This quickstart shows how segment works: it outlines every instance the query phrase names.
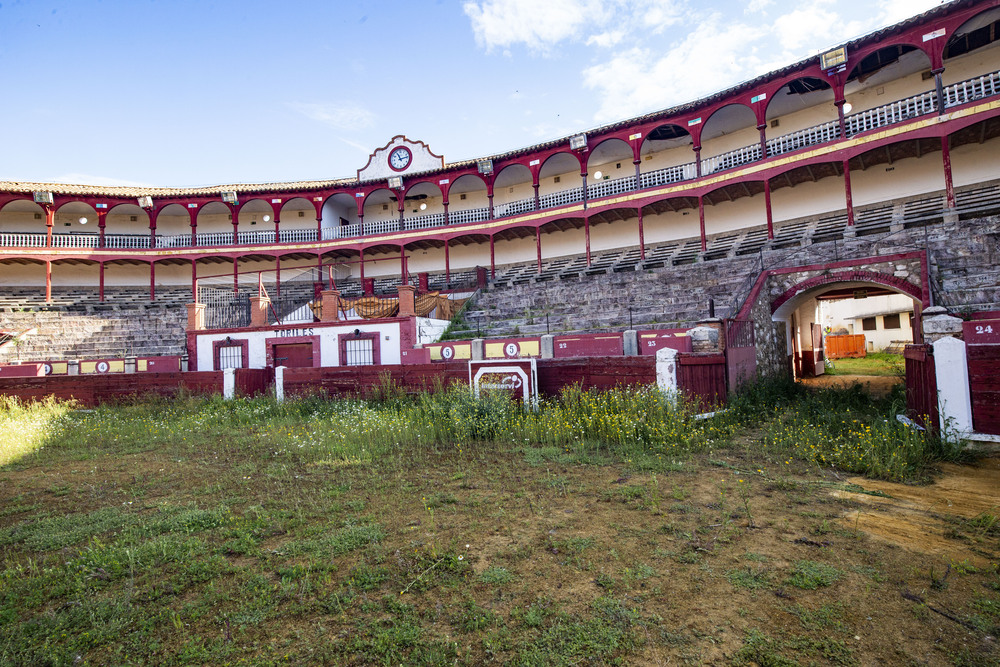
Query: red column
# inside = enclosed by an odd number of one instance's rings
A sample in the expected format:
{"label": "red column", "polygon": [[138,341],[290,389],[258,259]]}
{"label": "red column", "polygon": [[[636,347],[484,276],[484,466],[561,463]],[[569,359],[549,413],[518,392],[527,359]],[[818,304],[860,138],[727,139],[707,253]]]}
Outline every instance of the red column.
{"label": "red column", "polygon": [[99,248],[105,248],[105,234],[107,210],[98,210],[97,213],[99,234],[98,245]]}
{"label": "red column", "polygon": [[488,219],[494,219],[494,191],[492,182],[487,182],[488,208]]}
{"label": "red column", "polygon": [[582,197],[584,208],[585,210],[587,207],[587,196],[588,198],[587,189],[587,172],[581,172],[582,184]]}
{"label": "red column", "polygon": [[494,241],[494,237],[491,233],[490,238],[490,256],[491,276],[491,280],[495,278],[495,260]]}
{"label": "red column", "polygon": [[274,221],[275,225],[275,243],[280,243],[280,223],[279,214],[275,213]]}
{"label": "red column", "polygon": [[698,199],[700,227],[701,247],[703,253],[707,248],[706,231],[704,209],[703,197],[699,195]]}
{"label": "red column", "polygon": [[275,271],[276,277],[276,298],[280,297],[281,282],[280,281],[280,257],[275,257],[276,265]]}
{"label": "red column", "polygon": [[585,238],[585,243],[586,261],[588,268],[591,264],[590,236],[589,218],[585,216],[584,220]]}
{"label": "red column", "polygon": [[51,261],[45,261],[46,273],[46,302],[51,302]]}
{"label": "red column", "polygon": [[189,216],[190,220],[191,234],[191,246],[194,247],[197,245],[197,209],[188,209]]}
{"label": "red column", "polygon": [[238,236],[239,214],[239,205],[228,205],[231,211],[231,215],[233,228],[233,244],[236,245],[238,244]]}
{"label": "red column", "polygon": [[540,206],[539,187],[540,187],[539,183],[536,179],[532,184],[534,192],[534,210],[539,210]]}
{"label": "red column", "polygon": [[99,301],[103,303],[104,301],[104,277],[105,269],[104,262],[99,262]]}
{"label": "red column", "polygon": [[192,259],[191,261],[192,275],[192,303],[198,303],[197,284],[197,269],[196,260]]}
{"label": "red column", "polygon": [[400,249],[401,257],[400,255],[401,277],[401,285],[408,285],[408,281],[406,261],[405,252],[405,246],[400,244]]}
{"label": "red column", "polygon": [[693,146],[693,150],[695,154],[696,173],[696,177],[700,178],[702,175],[702,167],[700,153],[701,155],[701,145],[697,146]]}
{"label": "red column", "polygon": [[941,137],[943,164],[946,192],[947,207],[953,210],[956,206],[956,202],[953,181],[952,167],[950,156],[950,141],[948,136]]}
{"label": "red column", "polygon": [[773,219],[772,214],[771,193],[769,179],[765,179],[764,189],[767,229],[767,239],[774,239],[773,230]]}
{"label": "red column", "polygon": [[637,190],[641,189],[641,173],[640,168],[641,162],[641,158],[637,158],[634,160],[635,172],[635,184],[634,189]]}
{"label": "red column", "polygon": [[447,200],[443,200],[444,216],[444,224],[445,226],[449,225],[449,204]]}
{"label": "red column", "polygon": [[540,226],[536,228],[536,244],[537,266],[537,272],[539,275],[542,271],[541,246]]}
{"label": "red column", "polygon": [[150,262],[150,302],[155,301],[155,262]]}
{"label": "red column", "polygon": [[445,239],[444,252],[445,250],[445,264],[446,280],[446,284],[450,283],[450,262],[449,247],[449,243],[447,239]]}
{"label": "red column", "polygon": [[766,123],[762,123],[764,124],[758,125],[759,135],[759,139],[761,151],[761,159],[765,159],[767,157],[766,134]]}
{"label": "red column", "polygon": [[842,164],[843,165],[845,185],[846,202],[848,226],[853,227],[854,223],[854,216],[852,192],[849,165],[848,161],[844,160]]}
{"label": "red column", "polygon": [[365,278],[364,254],[364,250],[362,247],[360,250],[359,262],[360,270],[360,280],[362,284],[362,288]]}
{"label": "red column", "polygon": [[157,217],[154,211],[150,211],[148,215],[149,221],[150,239],[149,246],[151,249],[156,247],[156,242],[155,237],[157,225]]}
{"label": "red column", "polygon": [[44,206],[46,222],[46,247],[52,247],[52,241],[55,209],[50,206]]}
{"label": "red column", "polygon": [[837,107],[839,127],[840,137],[842,139],[846,138],[846,126],[844,110],[843,108],[846,101],[845,99],[840,99],[835,101],[835,106]]}
{"label": "red column", "polygon": [[233,266],[234,288],[234,294],[238,294],[238,259],[234,257],[233,262]]}
{"label": "red column", "polygon": [[640,257],[643,261],[645,259],[644,236],[644,228],[643,221],[642,208],[641,206],[637,208],[638,218],[638,227],[639,237],[640,253]]}

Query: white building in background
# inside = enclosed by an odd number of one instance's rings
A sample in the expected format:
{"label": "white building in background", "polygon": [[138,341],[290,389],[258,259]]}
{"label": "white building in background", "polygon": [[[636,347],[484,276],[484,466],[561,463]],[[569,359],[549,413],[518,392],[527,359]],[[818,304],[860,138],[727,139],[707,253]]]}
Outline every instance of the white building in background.
{"label": "white building in background", "polygon": [[868,352],[879,352],[896,342],[912,342],[913,301],[910,297],[900,294],[883,294],[858,298],[850,298],[831,300],[818,300],[819,318],[826,334],[863,334],[866,339],[866,348]]}

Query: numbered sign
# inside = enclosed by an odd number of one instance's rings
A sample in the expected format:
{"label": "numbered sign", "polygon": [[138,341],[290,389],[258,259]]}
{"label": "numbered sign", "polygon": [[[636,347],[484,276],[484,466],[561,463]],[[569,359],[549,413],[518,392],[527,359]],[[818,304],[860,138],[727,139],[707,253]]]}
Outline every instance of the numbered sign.
{"label": "numbered sign", "polygon": [[481,390],[510,392],[513,396],[522,400],[526,406],[535,407],[538,401],[537,364],[536,359],[512,359],[508,360],[469,361],[469,381],[478,399]]}
{"label": "numbered sign", "polygon": [[963,337],[967,345],[995,345],[1000,344],[1000,320],[975,320],[963,323]]}

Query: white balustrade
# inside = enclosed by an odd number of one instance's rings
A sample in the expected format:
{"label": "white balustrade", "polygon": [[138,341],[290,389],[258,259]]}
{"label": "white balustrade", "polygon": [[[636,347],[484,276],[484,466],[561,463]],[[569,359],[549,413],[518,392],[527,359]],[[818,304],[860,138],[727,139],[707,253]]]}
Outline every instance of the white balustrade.
{"label": "white balustrade", "polygon": [[539,198],[540,209],[546,209],[582,201],[582,187],[577,187],[572,189],[546,194]]}
{"label": "white balustrade", "polygon": [[944,87],[945,107],[955,106],[1000,93],[1000,71],[997,71]]}
{"label": "white balustrade", "polygon": [[13,248],[24,247],[45,247],[46,243],[46,234],[29,233],[5,232],[7,233],[0,233],[0,246]]}
{"label": "white balustrade", "polygon": [[52,241],[52,247],[61,248],[94,248],[98,246],[99,234],[53,234]]}
{"label": "white balustrade", "polygon": [[758,143],[715,156],[707,158],[702,160],[702,175],[708,175],[717,172],[726,170],[761,159],[761,145]]}
{"label": "white balustrade", "polygon": [[396,232],[400,231],[400,222],[397,218],[390,220],[382,220],[367,222],[363,223],[362,235],[366,236]]}
{"label": "white balustrade", "polygon": [[835,120],[767,140],[767,151],[769,156],[779,155],[805,147],[835,140],[839,138],[839,121]]}
{"label": "white balustrade", "polygon": [[646,188],[653,187],[686,180],[690,180],[696,177],[696,164],[693,162],[665,168],[640,174],[640,188]]}
{"label": "white balustrade", "polygon": [[936,111],[936,94],[933,90],[925,93],[850,115],[845,118],[846,131],[849,136],[914,118]]}
{"label": "white balustrade", "polygon": [[[136,249],[148,249],[150,246],[150,237],[148,234],[142,235],[125,235],[116,234],[105,236],[104,247],[108,249],[123,249],[127,250]],[[96,235],[94,245],[85,247],[97,247]]]}
{"label": "white balustrade", "polygon": [[486,221],[489,217],[489,208],[477,208],[449,212],[449,225]]}
{"label": "white balustrade", "polygon": [[494,217],[497,218],[509,217],[523,213],[533,211],[535,206],[534,197],[531,198],[502,203],[494,205]]}
{"label": "white balustrade", "polygon": [[299,243],[316,242],[318,233],[316,229],[282,229],[279,230],[279,242],[284,243]]}
{"label": "white balustrade", "polygon": [[431,214],[413,217],[408,217],[404,219],[404,230],[422,229],[441,226],[445,225],[445,217],[443,213]]}
{"label": "white balustrade", "polygon": [[590,200],[601,198],[633,191],[635,188],[635,177],[634,175],[610,180],[604,180],[588,185],[587,190],[587,198]]}

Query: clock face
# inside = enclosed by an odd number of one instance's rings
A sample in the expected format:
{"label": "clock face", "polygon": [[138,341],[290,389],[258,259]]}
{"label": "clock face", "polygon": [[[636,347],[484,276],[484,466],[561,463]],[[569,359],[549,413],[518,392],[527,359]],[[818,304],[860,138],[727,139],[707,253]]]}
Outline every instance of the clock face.
{"label": "clock face", "polygon": [[412,157],[409,149],[405,147],[398,147],[391,152],[388,159],[389,165],[394,171],[402,171],[409,165]]}

